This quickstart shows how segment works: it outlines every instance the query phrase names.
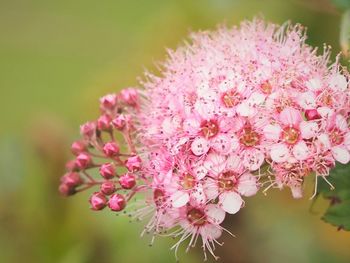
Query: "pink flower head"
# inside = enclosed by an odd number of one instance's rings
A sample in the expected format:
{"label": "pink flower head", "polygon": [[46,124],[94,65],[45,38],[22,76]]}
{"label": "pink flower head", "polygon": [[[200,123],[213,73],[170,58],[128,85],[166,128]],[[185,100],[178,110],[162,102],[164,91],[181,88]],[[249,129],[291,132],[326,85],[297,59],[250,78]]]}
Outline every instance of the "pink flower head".
{"label": "pink flower head", "polygon": [[[270,184],[264,191],[272,187],[290,189],[294,198],[302,197],[305,178],[311,174],[325,179],[337,162],[345,164],[350,162],[350,93],[349,84],[350,74],[340,66],[338,60],[333,64],[329,63],[329,50],[320,56],[305,42],[306,36],[301,26],[279,26],[256,19],[243,22],[240,27],[229,28],[222,26],[215,31],[192,34],[189,44],[169,52],[168,58],[163,64],[159,77],[147,72],[147,78],[141,82],[142,89],[127,88],[116,94],[108,95],[100,99],[102,114],[95,122],[88,122],[80,127],[84,144],[75,143],[72,152],[77,155],[75,163],[69,166],[69,171],[77,171],[85,180],[72,185],[67,178],[62,181],[59,190],[64,195],[69,195],[94,186],[100,186],[100,192],[94,194],[90,201],[93,209],[98,210],[107,204],[112,211],[122,211],[135,195],[141,191],[146,203],[132,214],[137,219],[151,218],[142,233],[153,232],[154,236],[167,232],[176,227],[172,235],[181,239],[172,247],[177,251],[180,243],[190,237],[189,247],[201,238],[204,252],[209,251],[214,257],[214,245],[224,229],[220,226],[226,214],[234,214],[244,207],[247,198],[256,194],[261,185]],[[95,179],[89,170],[98,168],[102,177]],[[114,138],[122,138],[119,143]],[[119,170],[125,175],[119,176]]]}

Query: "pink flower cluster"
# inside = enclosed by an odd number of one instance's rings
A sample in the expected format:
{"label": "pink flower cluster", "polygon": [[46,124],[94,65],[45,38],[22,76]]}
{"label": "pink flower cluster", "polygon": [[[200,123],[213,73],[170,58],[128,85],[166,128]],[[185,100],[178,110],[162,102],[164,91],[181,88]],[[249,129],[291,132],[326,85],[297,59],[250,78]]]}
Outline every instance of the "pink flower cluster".
{"label": "pink flower cluster", "polygon": [[[350,102],[349,73],[337,62],[329,64],[329,50],[325,50],[323,55],[317,55],[316,50],[305,44],[306,37],[301,26],[277,26],[258,19],[232,28],[220,27],[217,31],[194,33],[190,42],[174,51],[169,51],[167,60],[162,64],[162,76],[147,74],[141,90],[126,89],[118,95],[108,95],[101,99],[102,116],[96,122],[82,125],[83,142],[75,142],[72,149],[77,156],[68,174],[63,177],[60,191],[67,195],[96,184],[101,184],[101,190],[92,195],[90,202],[93,209],[99,210],[107,204],[114,212],[123,209],[126,203],[135,192],[144,191],[149,193],[145,200],[146,206],[132,213],[136,218],[142,219],[150,215],[151,219],[145,228],[145,232],[152,232],[156,235],[166,232],[180,240],[172,247],[177,251],[179,244],[189,238],[188,247],[194,246],[200,236],[204,253],[208,251],[214,256],[215,245],[221,245],[217,240],[225,229],[221,226],[226,214],[236,214],[245,204],[244,198],[255,195],[263,185],[268,184],[265,189],[289,187],[294,198],[300,198],[305,177],[314,175],[317,189],[317,177],[326,178],[337,162],[345,164],[350,161]],[[131,153],[121,154],[112,129],[120,130]],[[103,182],[93,181],[85,169],[99,166]],[[99,164],[92,161],[92,157],[101,157],[95,153],[88,151],[88,145],[112,162]],[[115,171],[116,166],[127,167],[127,172],[120,176]],[[102,140],[102,131],[112,138],[108,143]],[[120,190],[132,191],[127,194],[113,193]],[[119,187],[115,181],[114,177],[119,177]],[[86,176],[84,181],[77,171]]]}

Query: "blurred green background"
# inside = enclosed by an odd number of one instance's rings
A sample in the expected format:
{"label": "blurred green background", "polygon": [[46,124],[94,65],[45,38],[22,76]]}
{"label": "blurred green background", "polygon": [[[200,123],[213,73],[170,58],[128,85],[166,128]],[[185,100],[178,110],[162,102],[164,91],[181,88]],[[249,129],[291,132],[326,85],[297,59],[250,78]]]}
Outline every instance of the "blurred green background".
{"label": "blurred green background", "polygon": [[[219,23],[235,24],[244,19],[262,15],[268,20],[281,23],[289,19],[293,22],[300,22],[308,28],[309,43],[322,49],[323,43],[332,45],[334,54],[339,52],[339,28],[341,12],[332,6],[328,0],[192,0],[96,1],[6,1],[0,0],[0,9],[0,174],[0,262],[55,262],[70,263],[89,262],[93,263],[126,262],[176,262],[173,253],[169,249],[172,239],[157,239],[153,247],[148,246],[149,238],[138,238],[143,223],[129,224],[128,219],[108,212],[94,213],[88,209],[88,193],[78,195],[68,199],[60,197],[57,192],[59,178],[64,171],[64,163],[69,157],[70,142],[78,137],[79,124],[98,116],[98,97],[124,87],[137,85],[137,76],[141,76],[145,68],[155,70],[155,62],[165,58],[165,47],[176,48],[191,30],[212,29]],[[216,250],[224,262],[350,262],[350,233],[339,230],[319,220],[328,203],[318,199],[310,210],[312,201],[307,200],[313,190],[308,189],[304,200],[292,200],[289,191],[270,190],[268,198],[262,195],[251,198],[240,214],[230,218],[225,224],[238,238],[223,236],[225,246]],[[182,250],[179,262],[201,262],[203,257],[199,248],[186,255]]]}

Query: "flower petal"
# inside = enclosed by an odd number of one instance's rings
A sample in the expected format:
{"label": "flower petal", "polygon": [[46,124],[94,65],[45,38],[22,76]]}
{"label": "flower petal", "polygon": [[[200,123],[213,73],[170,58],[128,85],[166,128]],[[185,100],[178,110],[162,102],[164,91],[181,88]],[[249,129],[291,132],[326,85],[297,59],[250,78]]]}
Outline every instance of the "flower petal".
{"label": "flower petal", "polygon": [[194,140],[191,144],[191,149],[194,155],[199,156],[204,154],[207,153],[210,147],[209,143],[205,138],[201,137],[198,137],[194,139]]}
{"label": "flower petal", "polygon": [[294,156],[297,160],[304,160],[308,158],[310,154],[310,153],[309,149],[304,141],[300,141],[293,147],[292,152]]}
{"label": "flower petal", "polygon": [[224,221],[226,213],[225,212],[222,208],[215,204],[208,204],[206,207],[205,211],[208,218],[208,221],[215,224],[220,224]]}
{"label": "flower petal", "polygon": [[256,194],[258,190],[257,180],[256,176],[253,175],[249,173],[244,173],[239,179],[238,187],[238,191],[241,195],[246,196],[252,196]]}
{"label": "flower petal", "polygon": [[287,161],[290,156],[289,150],[287,146],[283,144],[276,144],[272,146],[271,145],[270,156],[271,154],[271,159],[276,162],[279,163]]}
{"label": "flower petal", "polygon": [[298,125],[301,121],[302,120],[301,115],[299,111],[291,107],[287,107],[280,113],[279,118],[282,123],[286,125],[290,125],[294,126]]}
{"label": "flower petal", "polygon": [[316,136],[319,129],[317,123],[312,121],[302,121],[300,124],[300,130],[302,138],[307,139],[308,139],[312,138]]}
{"label": "flower petal", "polygon": [[263,132],[266,139],[276,141],[280,138],[281,131],[281,127],[279,125],[275,125],[269,124],[264,127]]}
{"label": "flower petal", "polygon": [[315,96],[313,92],[305,92],[301,94],[300,95],[298,98],[298,103],[302,108],[306,110],[309,109],[314,109],[316,107],[316,103]]}
{"label": "flower petal", "polygon": [[188,193],[183,191],[177,191],[171,195],[170,198],[171,202],[173,207],[177,208],[185,206],[189,201],[190,199],[190,197]]}
{"label": "flower petal", "polygon": [[199,227],[200,234],[204,240],[214,240],[220,238],[222,231],[220,227],[212,224],[206,224],[206,225],[200,228]]}
{"label": "flower petal", "polygon": [[238,193],[234,192],[223,192],[219,197],[219,204],[222,206],[223,210],[230,214],[234,214],[238,212],[241,208],[244,202],[240,195]]}
{"label": "flower petal", "polygon": [[228,154],[231,150],[231,143],[230,138],[228,135],[224,134],[218,134],[211,142],[211,146],[216,152],[226,155],[224,154]]}
{"label": "flower petal", "polygon": [[245,167],[251,171],[254,171],[260,168],[264,161],[265,156],[264,155],[260,150],[254,149],[248,149],[244,151],[243,158],[243,163],[244,167]]}
{"label": "flower petal", "polygon": [[303,195],[301,186],[293,186],[295,187],[290,187],[293,197],[293,198],[298,199],[298,198],[302,198]]}
{"label": "flower petal", "polygon": [[333,76],[329,79],[329,85],[333,90],[337,90],[344,91],[347,89],[348,85],[346,78],[342,75],[341,74],[337,74]]}
{"label": "flower petal", "polygon": [[343,147],[339,146],[335,146],[334,148],[333,146],[331,150],[333,155],[335,159],[335,160],[343,164],[347,164],[350,160],[350,155],[348,150]]}

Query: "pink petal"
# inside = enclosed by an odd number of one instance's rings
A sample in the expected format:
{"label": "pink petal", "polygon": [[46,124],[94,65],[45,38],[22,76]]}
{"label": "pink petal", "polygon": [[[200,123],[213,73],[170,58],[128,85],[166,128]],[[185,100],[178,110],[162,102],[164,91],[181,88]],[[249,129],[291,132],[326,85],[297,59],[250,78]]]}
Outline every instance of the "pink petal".
{"label": "pink petal", "polygon": [[256,194],[258,190],[257,180],[256,176],[253,175],[249,173],[245,173],[239,178],[238,191],[241,195],[249,197],[250,196],[252,196]]}
{"label": "pink petal", "polygon": [[228,136],[230,136],[230,140],[231,146],[230,144],[231,151],[233,151],[237,150],[240,144],[239,145],[239,141],[236,135],[232,133]]}
{"label": "pink petal", "polygon": [[263,132],[266,139],[276,141],[280,138],[281,128],[279,125],[275,125],[269,124],[264,127]]}
{"label": "pink petal", "polygon": [[220,224],[224,221],[225,217],[226,214],[224,210],[217,205],[215,204],[208,204],[205,211],[208,218],[208,221],[214,224]]}
{"label": "pink petal", "polygon": [[287,146],[283,144],[276,144],[272,146],[271,145],[270,156],[271,154],[271,159],[276,162],[279,163],[287,161],[290,156],[289,150]]}
{"label": "pink petal", "polygon": [[346,131],[348,129],[348,125],[347,121],[343,116],[338,114],[336,117],[336,127],[342,131]]}
{"label": "pink petal", "polygon": [[204,178],[208,173],[208,171],[205,166],[201,164],[202,165],[199,165],[193,169],[194,174],[197,180],[200,180]]}
{"label": "pink petal", "polygon": [[318,138],[319,142],[323,145],[324,148],[329,149],[331,148],[331,145],[330,140],[328,135],[323,133],[324,134],[319,135]]}
{"label": "pink petal", "polygon": [[222,234],[222,230],[218,226],[211,224],[206,224],[206,225],[200,228],[199,229],[200,235],[205,239],[212,240],[220,238],[221,234]]}
{"label": "pink petal", "polygon": [[335,159],[337,161],[343,164],[347,164],[350,160],[350,155],[348,151],[348,150],[343,147],[339,146],[334,146],[336,147],[332,147],[331,151],[332,151],[333,156]]}
{"label": "pink petal", "polygon": [[231,150],[231,143],[230,138],[228,135],[224,134],[218,134],[211,142],[211,147],[216,151],[219,153],[224,154],[224,155],[229,153]]}
{"label": "pink petal", "polygon": [[230,214],[234,214],[238,212],[241,208],[244,202],[240,195],[238,193],[234,192],[223,192],[219,197],[219,204],[222,206],[223,210]]}
{"label": "pink petal", "polygon": [[194,155],[195,154],[197,156],[203,155],[203,154],[207,153],[210,147],[209,143],[205,138],[201,137],[198,137],[194,139],[194,140],[191,144],[191,149]]}
{"label": "pink petal", "polygon": [[297,126],[301,121],[302,120],[301,115],[299,111],[293,108],[289,107],[287,107],[280,113],[279,118],[282,123],[286,125],[288,125]]}
{"label": "pink petal", "polygon": [[226,169],[229,170],[237,171],[238,172],[242,170],[243,169],[242,160],[241,162],[241,157],[236,154],[232,154],[230,155],[229,155],[226,161]]}
{"label": "pink petal", "polygon": [[220,173],[225,169],[226,165],[226,160],[225,156],[215,153],[209,153],[206,158],[204,164],[205,168],[209,171],[216,175]]}
{"label": "pink petal", "polygon": [[242,103],[238,105],[236,110],[239,115],[243,117],[248,117],[254,114],[256,111],[252,106],[251,107],[247,101],[243,101]]}
{"label": "pink petal", "polygon": [[316,103],[315,96],[313,92],[303,92],[298,98],[298,103],[302,108],[307,110],[308,109],[314,109],[316,107]]}
{"label": "pink petal", "polygon": [[329,81],[329,85],[333,90],[337,90],[344,91],[347,89],[348,85],[346,78],[342,75],[341,74],[337,74],[332,77],[331,77]]}
{"label": "pink petal", "polygon": [[210,179],[206,179],[208,180],[205,180],[203,184],[204,184],[204,191],[206,195],[207,199],[212,200],[214,200],[219,194],[219,190],[218,185],[216,180]]}
{"label": "pink petal", "polygon": [[204,192],[203,186],[200,184],[193,189],[192,188],[191,195],[191,204],[198,205],[204,204],[207,200],[206,196]]}
{"label": "pink petal", "polygon": [[304,141],[300,141],[293,147],[292,152],[294,156],[297,160],[304,160],[308,158],[310,154],[310,152],[305,142]]}
{"label": "pink petal", "polygon": [[302,190],[300,186],[296,186],[294,187],[290,187],[292,194],[295,199],[302,198],[303,195]]}
{"label": "pink petal", "polygon": [[346,134],[345,133],[344,140],[344,145],[348,148],[346,149],[350,150],[350,132]]}
{"label": "pink petal", "polygon": [[197,134],[200,129],[200,121],[198,119],[194,118],[188,118],[184,120],[183,125],[183,130],[189,134],[189,135],[193,135]]}
{"label": "pink petal", "polygon": [[177,191],[171,195],[170,198],[171,202],[173,207],[177,208],[182,207],[188,203],[190,198],[188,193],[183,191]]}
{"label": "pink petal", "polygon": [[321,89],[322,87],[322,83],[320,79],[321,78],[316,77],[316,78],[311,79],[306,82],[306,87],[311,90],[315,91]]}
{"label": "pink petal", "polygon": [[302,138],[307,139],[309,139],[314,137],[317,135],[318,131],[319,130],[318,125],[316,122],[312,122],[302,121],[300,124],[300,130]]}
{"label": "pink petal", "polygon": [[265,158],[264,154],[260,151],[256,149],[248,149],[244,151],[243,158],[243,163],[244,167],[245,167],[251,171],[254,171],[260,168],[263,163]]}

